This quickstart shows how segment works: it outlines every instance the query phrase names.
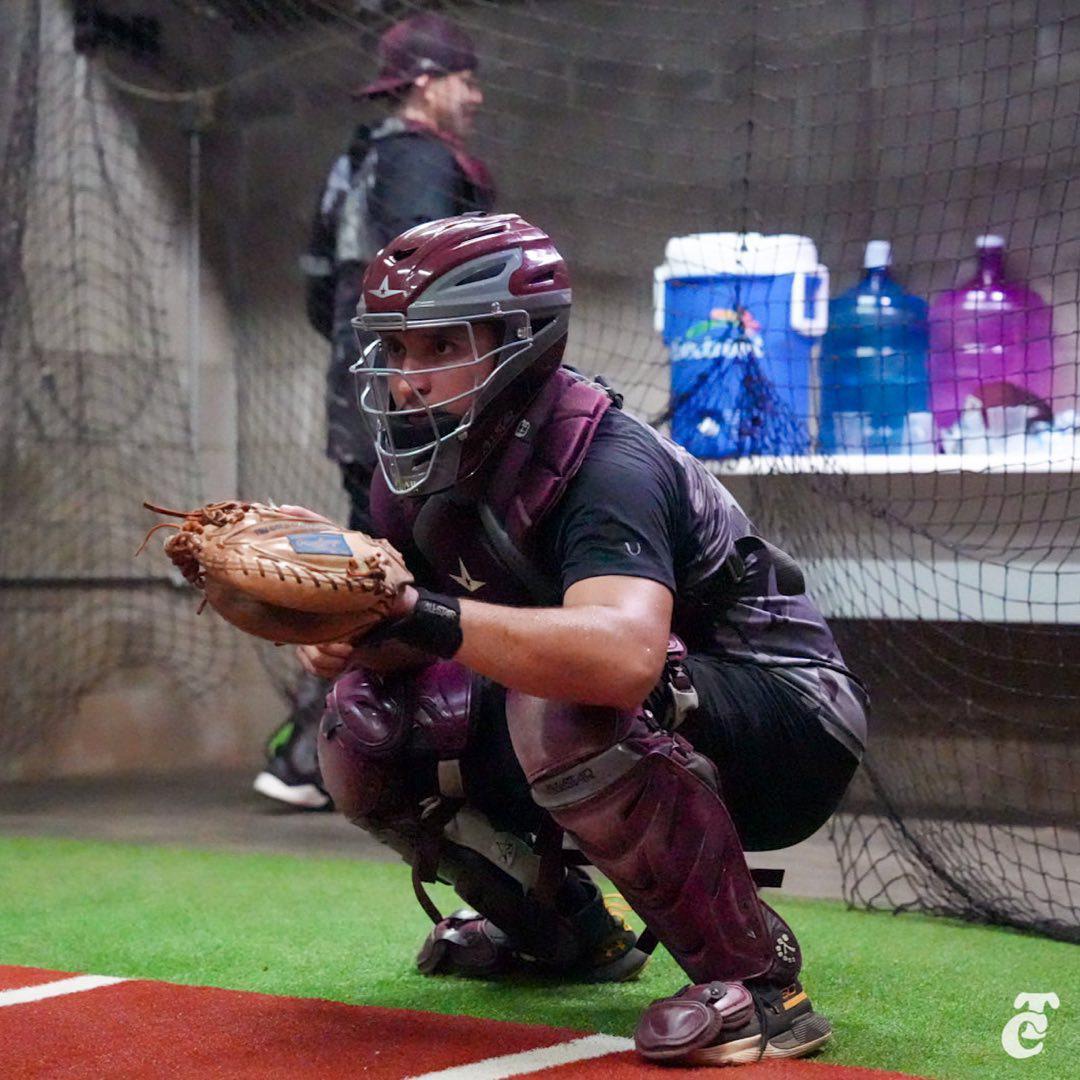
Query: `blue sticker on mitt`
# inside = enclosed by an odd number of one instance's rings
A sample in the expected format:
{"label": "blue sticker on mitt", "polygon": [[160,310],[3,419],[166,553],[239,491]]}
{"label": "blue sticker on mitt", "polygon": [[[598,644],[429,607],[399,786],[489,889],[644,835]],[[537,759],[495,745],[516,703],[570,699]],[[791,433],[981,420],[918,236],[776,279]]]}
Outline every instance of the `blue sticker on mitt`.
{"label": "blue sticker on mitt", "polygon": [[292,534],[286,537],[295,553],[302,554],[352,556],[352,552],[342,533],[314,533]]}

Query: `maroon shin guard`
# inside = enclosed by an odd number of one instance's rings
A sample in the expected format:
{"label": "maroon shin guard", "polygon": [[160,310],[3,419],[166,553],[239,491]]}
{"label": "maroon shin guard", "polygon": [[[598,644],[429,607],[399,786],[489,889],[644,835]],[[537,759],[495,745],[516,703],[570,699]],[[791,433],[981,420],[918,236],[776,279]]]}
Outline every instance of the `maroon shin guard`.
{"label": "maroon shin guard", "polygon": [[610,878],[694,982],[743,979],[773,974],[774,944],[731,818],[720,796],[715,767],[679,736],[650,730],[643,719],[606,709],[574,706],[510,692],[506,702],[512,742],[537,800],[576,840],[590,861]]}

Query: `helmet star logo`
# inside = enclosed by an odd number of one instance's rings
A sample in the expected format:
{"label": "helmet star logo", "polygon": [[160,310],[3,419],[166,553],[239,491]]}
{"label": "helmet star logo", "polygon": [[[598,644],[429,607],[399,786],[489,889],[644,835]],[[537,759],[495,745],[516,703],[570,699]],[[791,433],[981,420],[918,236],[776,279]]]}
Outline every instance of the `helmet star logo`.
{"label": "helmet star logo", "polygon": [[388,279],[388,275],[385,275],[381,283],[376,289],[372,290],[372,295],[381,298],[385,298],[390,296],[401,295],[405,295],[405,290],[389,289]]}
{"label": "helmet star logo", "polygon": [[475,592],[484,586],[486,582],[477,580],[472,578],[462,560],[459,556],[459,563],[460,575],[449,574],[450,578],[462,586],[470,593]]}

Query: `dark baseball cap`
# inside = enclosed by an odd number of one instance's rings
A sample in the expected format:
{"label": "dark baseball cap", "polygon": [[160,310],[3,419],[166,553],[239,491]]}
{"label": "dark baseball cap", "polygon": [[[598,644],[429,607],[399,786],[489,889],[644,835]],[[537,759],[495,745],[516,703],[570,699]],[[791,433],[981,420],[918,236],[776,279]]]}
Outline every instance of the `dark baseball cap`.
{"label": "dark baseball cap", "polygon": [[422,13],[399,21],[384,32],[378,43],[379,73],[375,80],[353,92],[355,98],[376,98],[405,90],[424,74],[439,76],[478,68],[478,61],[473,43],[462,29],[442,16],[434,13]]}

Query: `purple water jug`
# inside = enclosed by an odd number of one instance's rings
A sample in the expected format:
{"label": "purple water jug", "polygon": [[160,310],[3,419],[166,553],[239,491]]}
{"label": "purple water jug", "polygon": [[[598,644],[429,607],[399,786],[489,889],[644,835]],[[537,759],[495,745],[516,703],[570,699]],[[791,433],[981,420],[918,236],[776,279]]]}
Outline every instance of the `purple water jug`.
{"label": "purple water jug", "polygon": [[931,406],[939,433],[954,424],[966,409],[1016,405],[1027,402],[1038,402],[1038,415],[1048,415],[1051,410],[1053,371],[1052,312],[1039,295],[1021,283],[1004,280],[1004,239],[989,235],[976,238],[978,270],[973,280],[936,296],[929,310],[930,376]]}

